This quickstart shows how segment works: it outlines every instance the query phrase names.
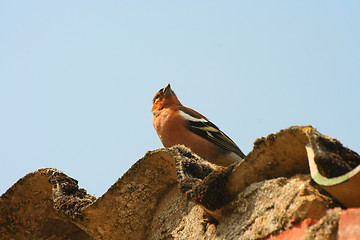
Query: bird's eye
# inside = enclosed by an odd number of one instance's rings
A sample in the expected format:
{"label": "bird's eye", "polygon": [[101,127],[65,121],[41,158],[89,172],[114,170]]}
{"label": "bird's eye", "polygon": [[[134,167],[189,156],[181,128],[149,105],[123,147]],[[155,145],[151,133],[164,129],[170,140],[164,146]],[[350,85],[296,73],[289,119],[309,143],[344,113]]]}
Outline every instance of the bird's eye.
{"label": "bird's eye", "polygon": [[160,93],[157,94],[156,94],[153,100],[153,104],[161,95]]}

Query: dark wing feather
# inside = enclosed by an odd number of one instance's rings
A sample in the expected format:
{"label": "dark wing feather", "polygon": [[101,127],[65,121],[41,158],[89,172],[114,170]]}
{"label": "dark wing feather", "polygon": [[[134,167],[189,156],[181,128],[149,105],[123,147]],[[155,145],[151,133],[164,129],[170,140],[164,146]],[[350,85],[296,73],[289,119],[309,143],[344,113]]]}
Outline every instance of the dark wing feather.
{"label": "dark wing feather", "polygon": [[234,142],[224,133],[215,125],[207,119],[193,110],[183,107],[179,109],[191,117],[198,120],[200,115],[201,117],[201,121],[195,121],[190,118],[187,119],[187,128],[194,133],[208,140],[218,146],[229,151],[233,152],[242,158],[246,157],[244,154]]}

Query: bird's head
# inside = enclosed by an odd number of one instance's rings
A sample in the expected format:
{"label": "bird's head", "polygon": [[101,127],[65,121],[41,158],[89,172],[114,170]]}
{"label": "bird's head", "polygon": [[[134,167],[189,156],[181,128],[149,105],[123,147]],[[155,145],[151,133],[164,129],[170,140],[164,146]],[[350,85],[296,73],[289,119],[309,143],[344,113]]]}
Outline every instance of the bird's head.
{"label": "bird's head", "polygon": [[164,108],[165,108],[177,105],[181,105],[181,104],[173,90],[172,91],[171,87],[169,83],[165,88],[160,89],[156,94],[153,99],[153,103],[152,112],[154,115],[160,110]]}

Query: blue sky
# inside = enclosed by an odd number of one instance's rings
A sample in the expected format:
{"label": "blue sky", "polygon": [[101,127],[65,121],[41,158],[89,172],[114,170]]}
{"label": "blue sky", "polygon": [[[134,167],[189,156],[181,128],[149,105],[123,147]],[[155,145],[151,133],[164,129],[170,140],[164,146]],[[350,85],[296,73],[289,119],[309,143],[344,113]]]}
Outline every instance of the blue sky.
{"label": "blue sky", "polygon": [[256,139],[292,125],[312,125],[325,134],[339,139],[345,145],[359,153],[360,119],[360,1],[102,1],[0,1],[0,146],[0,195],[25,174],[42,167],[54,167],[77,179],[80,186],[99,197],[140,158],[148,151],[162,147],[152,125],[152,99],[156,92],[170,82],[181,102],[205,115],[237,143],[244,153],[250,152]]}

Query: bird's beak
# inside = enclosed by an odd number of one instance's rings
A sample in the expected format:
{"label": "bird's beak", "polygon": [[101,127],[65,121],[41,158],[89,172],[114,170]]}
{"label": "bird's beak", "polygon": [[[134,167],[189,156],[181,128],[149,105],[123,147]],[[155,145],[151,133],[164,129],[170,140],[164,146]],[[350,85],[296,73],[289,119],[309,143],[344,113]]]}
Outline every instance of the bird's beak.
{"label": "bird's beak", "polygon": [[166,97],[172,95],[172,90],[171,89],[170,82],[163,90],[163,96]]}

